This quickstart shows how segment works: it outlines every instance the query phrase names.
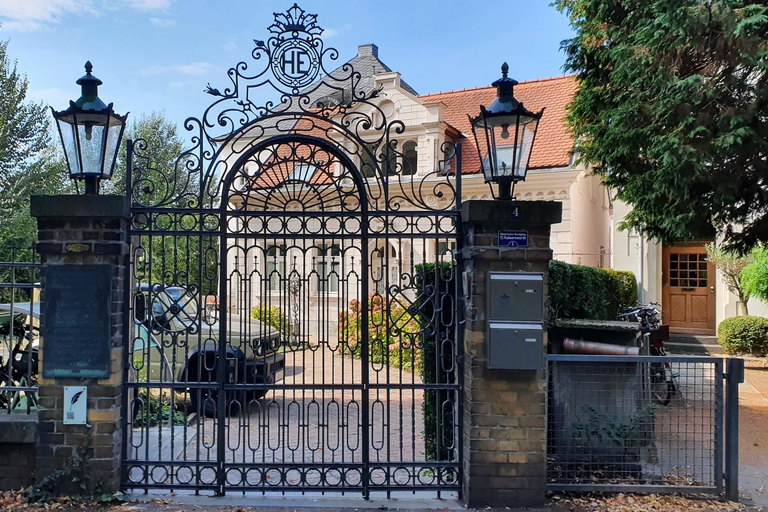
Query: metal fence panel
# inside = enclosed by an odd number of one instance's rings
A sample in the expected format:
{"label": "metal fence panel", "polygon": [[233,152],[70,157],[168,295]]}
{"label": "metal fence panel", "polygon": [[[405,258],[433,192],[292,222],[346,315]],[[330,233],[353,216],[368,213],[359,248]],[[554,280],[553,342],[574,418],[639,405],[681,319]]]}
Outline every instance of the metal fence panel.
{"label": "metal fence panel", "polygon": [[23,248],[0,248],[0,413],[24,413],[28,414],[37,410],[37,386],[40,315],[39,293],[40,287],[40,262],[34,246]]}
{"label": "metal fence panel", "polygon": [[723,485],[723,361],[717,358],[692,357],[549,355],[549,381],[547,471],[548,487],[553,490],[676,492],[721,492]]}

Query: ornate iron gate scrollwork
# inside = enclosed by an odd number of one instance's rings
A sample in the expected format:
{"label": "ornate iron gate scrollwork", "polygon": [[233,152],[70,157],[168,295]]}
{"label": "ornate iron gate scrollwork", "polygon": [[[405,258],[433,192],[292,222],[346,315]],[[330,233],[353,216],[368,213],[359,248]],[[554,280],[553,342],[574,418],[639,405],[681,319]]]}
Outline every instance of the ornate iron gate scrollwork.
{"label": "ornate iron gate scrollwork", "polygon": [[[451,145],[430,171],[402,172],[408,160],[397,142],[405,124],[385,117],[378,89],[359,90],[361,76],[348,63],[330,71],[325,66],[339,54],[323,46],[316,18],[295,6],[276,16],[269,41],[255,41],[253,73],[245,62],[229,70],[231,86],[222,90],[209,86],[207,92],[217,98],[200,119],[187,120],[193,143],[170,169],[152,167],[145,142],[138,140],[130,157],[128,192],[131,196],[132,276],[128,298],[135,321],[130,330],[126,377],[124,479],[126,488],[184,488],[216,491],[335,491],[363,493],[399,490],[458,491],[460,482],[461,319],[459,265],[454,256],[460,245],[460,152]],[[258,106],[251,100],[270,86],[281,101]]]}

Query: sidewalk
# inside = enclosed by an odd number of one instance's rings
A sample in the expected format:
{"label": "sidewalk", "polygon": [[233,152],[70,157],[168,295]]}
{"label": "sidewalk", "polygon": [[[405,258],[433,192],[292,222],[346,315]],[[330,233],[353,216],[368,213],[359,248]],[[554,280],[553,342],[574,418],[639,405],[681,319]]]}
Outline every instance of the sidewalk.
{"label": "sidewalk", "polygon": [[744,502],[768,508],[768,367],[762,361],[746,361],[745,383],[740,386],[739,451],[740,463],[739,482]]}

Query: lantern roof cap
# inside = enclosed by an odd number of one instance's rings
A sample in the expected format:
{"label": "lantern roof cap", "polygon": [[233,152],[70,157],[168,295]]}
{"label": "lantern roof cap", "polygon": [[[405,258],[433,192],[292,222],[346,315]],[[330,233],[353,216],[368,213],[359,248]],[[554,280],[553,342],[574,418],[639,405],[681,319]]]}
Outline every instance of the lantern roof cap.
{"label": "lantern roof cap", "polygon": [[86,74],[77,80],[76,83],[81,86],[82,90],[81,97],[73,103],[82,110],[97,111],[101,111],[109,108],[98,96],[98,86],[104,84],[101,80],[92,75],[93,66],[89,60],[85,64]]}

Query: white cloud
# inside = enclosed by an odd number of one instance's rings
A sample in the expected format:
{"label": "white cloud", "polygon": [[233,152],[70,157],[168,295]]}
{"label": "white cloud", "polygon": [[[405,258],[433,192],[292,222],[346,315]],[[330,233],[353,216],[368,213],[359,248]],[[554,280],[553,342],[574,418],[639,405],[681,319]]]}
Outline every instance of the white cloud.
{"label": "white cloud", "polygon": [[150,17],[149,20],[152,25],[159,27],[169,27],[174,26],[178,23],[175,20],[162,18]]}
{"label": "white cloud", "polygon": [[53,88],[43,89],[38,89],[30,88],[27,92],[27,97],[34,102],[39,102],[41,101],[57,110],[60,110],[68,108],[70,100],[75,100],[77,96],[76,91],[67,91],[54,87]]}
{"label": "white cloud", "polygon": [[169,88],[174,89],[178,89],[186,87],[189,83],[185,81],[177,81],[169,83]]}
{"label": "white cloud", "polygon": [[198,76],[207,74],[218,68],[214,65],[207,62],[196,62],[190,64],[178,66],[175,69],[181,73],[187,75],[194,76]]}
{"label": "white cloud", "polygon": [[163,74],[167,74],[171,75],[176,74],[180,74],[190,76],[199,76],[208,74],[218,69],[218,67],[213,64],[206,62],[194,62],[188,64],[173,66],[151,66],[138,72],[139,75],[144,76],[154,76]]}
{"label": "white cloud", "polygon": [[174,0],[122,0],[123,4],[133,9],[146,12],[153,11],[167,12]]}
{"label": "white cloud", "polygon": [[97,15],[98,11],[94,8],[91,0],[0,0],[0,20],[5,30],[28,31],[39,30],[52,23],[59,23],[63,16],[70,14],[80,15],[87,14]]}
{"label": "white cloud", "polygon": [[[168,12],[171,6],[175,0],[121,0],[117,3],[113,0],[0,0],[0,21],[4,31],[33,31],[45,29],[51,25],[60,23],[65,17],[70,15],[81,16],[86,14],[97,16],[104,10],[116,11],[122,8],[127,8],[144,12]],[[154,18],[161,23],[166,23],[158,26],[169,26],[173,20]]]}
{"label": "white cloud", "polygon": [[331,28],[325,29],[322,34],[322,37],[325,39],[331,38],[337,36],[341,33],[347,31],[353,27],[348,23],[337,29]]}
{"label": "white cloud", "polygon": [[239,46],[235,43],[231,41],[230,41],[228,42],[222,46],[222,49],[228,52],[233,52],[237,50]]}

